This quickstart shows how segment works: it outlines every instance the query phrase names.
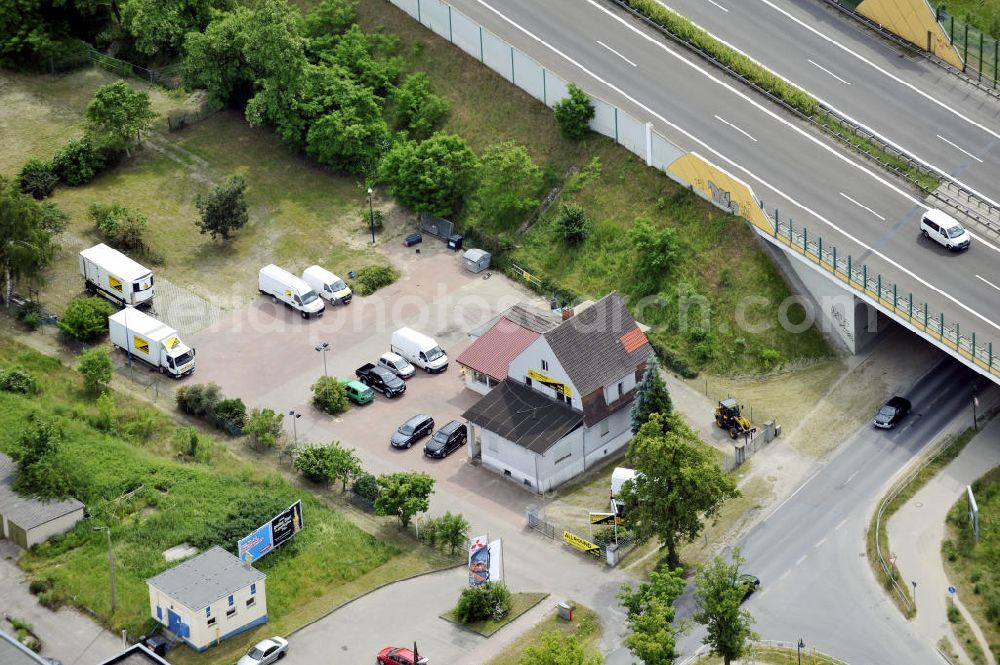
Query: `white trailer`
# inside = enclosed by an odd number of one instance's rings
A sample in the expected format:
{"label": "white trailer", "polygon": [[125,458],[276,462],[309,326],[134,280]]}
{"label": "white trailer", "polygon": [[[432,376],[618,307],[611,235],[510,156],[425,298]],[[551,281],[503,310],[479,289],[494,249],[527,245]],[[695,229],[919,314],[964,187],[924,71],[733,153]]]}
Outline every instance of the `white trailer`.
{"label": "white trailer", "polygon": [[109,317],[110,337],[113,345],[141,361],[157,369],[162,373],[177,378],[191,374],[195,367],[195,351],[184,344],[176,330],[139,310],[131,307],[127,307]]}
{"label": "white trailer", "polygon": [[80,271],[88,292],[99,294],[120,306],[133,305],[150,305],[154,294],[153,276],[150,270],[118,251],[102,243],[84,250],[79,253]]}

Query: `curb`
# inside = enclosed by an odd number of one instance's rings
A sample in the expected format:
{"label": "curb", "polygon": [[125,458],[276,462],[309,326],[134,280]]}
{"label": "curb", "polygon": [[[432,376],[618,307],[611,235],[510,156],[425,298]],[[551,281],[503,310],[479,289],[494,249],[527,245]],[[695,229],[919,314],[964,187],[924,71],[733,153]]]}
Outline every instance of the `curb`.
{"label": "curb", "polygon": [[526,607],[518,614],[499,626],[489,634],[485,634],[455,620],[449,618],[443,614],[437,617],[465,631],[479,636],[488,639],[504,628],[511,625],[551,596],[550,593],[545,592],[543,595],[530,605]]}

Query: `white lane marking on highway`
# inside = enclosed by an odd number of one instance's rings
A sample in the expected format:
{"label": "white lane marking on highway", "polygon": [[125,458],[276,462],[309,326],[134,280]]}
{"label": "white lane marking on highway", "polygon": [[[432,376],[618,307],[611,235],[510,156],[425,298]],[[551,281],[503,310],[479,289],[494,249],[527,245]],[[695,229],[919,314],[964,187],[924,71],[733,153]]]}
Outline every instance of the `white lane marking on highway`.
{"label": "white lane marking on highway", "polygon": [[789,575],[791,571],[787,570],[779,576],[778,581],[782,580]]}
{"label": "white lane marking on highway", "polygon": [[976,277],[985,283],[997,290],[1000,291],[1000,287],[981,276],[977,274]]}
{"label": "white lane marking on highway", "polygon": [[843,527],[846,524],[847,520],[845,517],[834,529],[834,531],[836,531]]}
{"label": "white lane marking on highway", "polygon": [[840,191],[841,196],[861,208],[869,212],[880,219],[880,220],[885,221],[885,217],[881,215],[875,211],[871,208],[859,202],[848,195]]}
{"label": "white lane marking on highway", "polygon": [[626,62],[632,66],[637,67],[636,63],[628,58],[618,51],[599,40],[597,40],[597,44],[601,45],[603,47],[619,57]]}
{"label": "white lane marking on highway", "polygon": [[824,537],[814,545],[814,548],[818,548],[824,544],[827,540],[827,539],[828,538]]}
{"label": "white lane marking on highway", "polygon": [[795,563],[794,565],[797,566],[801,564],[808,556],[809,555],[802,555]]}
{"label": "white lane marking on highway", "polygon": [[850,483],[853,478],[857,476],[860,472],[860,468],[858,471],[856,471],[852,474],[848,478],[844,483],[844,485],[846,485]]}
{"label": "white lane marking on highway", "polygon": [[715,6],[724,12],[728,13],[729,10],[725,7],[718,3],[713,0],[708,0],[708,2]]}
{"label": "white lane marking on highway", "polygon": [[944,137],[939,134],[935,135],[944,142],[948,144],[964,154],[977,161],[983,164],[983,160],[977,157],[971,153],[957,145],[957,144]]}
{"label": "white lane marking on highway", "polygon": [[[883,260],[925,287],[998,330],[1000,326],[941,289],[934,286],[887,256],[842,229],[826,218],[715,149],[697,137],[589,69],[560,50],[517,23],[483,0],[474,0],[479,4],[524,34],[552,51],[591,77],[695,143],[702,146],[723,162],[731,165],[765,187],[783,197],[793,205],[808,213],[873,255]],[[779,122],[847,164],[861,171],[877,182],[916,205],[922,205],[917,199],[859,163],[853,161],[819,139],[802,130],[736,88],[714,76],[705,69],[670,50],[667,46],[641,31],[593,0],[586,0],[589,4],[644,39],[657,46],[673,57],[744,100]],[[696,152],[691,151],[694,156],[701,157]]]}
{"label": "white lane marking on highway", "polygon": [[851,83],[835,74],[831,71],[823,66],[810,59],[807,61],[812,64],[835,79],[846,85],[851,85]]}
{"label": "white lane marking on highway", "polygon": [[713,115],[716,119],[732,128],[741,133],[753,141],[757,143],[757,139],[747,132],[734,124],[722,118],[718,115]]}

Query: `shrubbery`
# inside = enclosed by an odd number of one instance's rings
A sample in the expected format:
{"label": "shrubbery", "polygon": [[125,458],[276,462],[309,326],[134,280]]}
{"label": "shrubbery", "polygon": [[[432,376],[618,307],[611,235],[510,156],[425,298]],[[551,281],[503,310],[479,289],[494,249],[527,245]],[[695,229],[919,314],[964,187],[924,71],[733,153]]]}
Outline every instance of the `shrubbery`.
{"label": "shrubbery", "polygon": [[499,582],[487,582],[480,585],[463,589],[454,613],[459,622],[466,624],[489,620],[498,621],[507,616],[512,606],[512,597],[510,592],[504,584]]}
{"label": "shrubbery", "polygon": [[71,302],[58,322],[58,327],[67,334],[81,341],[90,341],[108,330],[108,317],[114,313],[114,307],[105,299],[98,297],[89,297],[85,298],[79,298]]}
{"label": "shrubbery", "polygon": [[102,348],[90,348],[79,355],[78,372],[83,376],[85,386],[90,393],[99,394],[111,381],[113,370],[111,359],[106,349]]}
{"label": "shrubbery", "polygon": [[194,384],[182,386],[176,391],[175,399],[178,409],[184,413],[204,420],[213,426],[234,436],[240,435],[247,423],[248,418],[246,406],[240,398],[224,398],[218,384],[210,383],[208,384]]}
{"label": "shrubbery", "polygon": [[378,499],[381,491],[376,476],[369,473],[362,473],[355,478],[352,487],[352,492],[363,499],[373,503]]}
{"label": "shrubbery", "polygon": [[440,546],[448,549],[450,554],[454,555],[458,549],[465,546],[468,542],[469,524],[462,514],[454,514],[449,511],[440,517],[426,519],[419,527],[419,540],[432,547]]}
{"label": "shrubbery", "polygon": [[338,480],[342,482],[342,491],[346,491],[348,485],[352,479],[360,477],[363,473],[360,459],[354,449],[344,448],[337,442],[324,446],[305,446],[297,450],[294,459],[294,468],[314,482],[323,483],[332,483]]}
{"label": "shrubbery", "polygon": [[558,238],[569,245],[581,245],[588,235],[591,223],[589,218],[582,208],[573,204],[561,203],[555,221],[555,231]]}
{"label": "shrubbery", "polygon": [[556,103],[553,107],[556,123],[563,137],[570,140],[580,140],[589,132],[589,124],[595,115],[595,109],[588,96],[575,84],[570,83],[568,87],[569,96]]}
{"label": "shrubbery", "polygon": [[335,415],[346,411],[349,406],[345,387],[335,377],[322,376],[312,386],[312,403],[316,408],[329,414]]}
{"label": "shrubbery", "polygon": [[105,204],[93,201],[88,207],[88,214],[103,237],[112,244],[124,250],[145,250],[144,236],[148,222],[143,214],[119,204]]}
{"label": "shrubbery", "polygon": [[353,281],[352,290],[358,295],[362,296],[369,295],[380,289],[393,283],[398,279],[398,273],[392,266],[386,265],[376,265],[364,267],[358,270],[356,276]]}
{"label": "shrubbery", "polygon": [[7,392],[23,394],[36,394],[40,392],[39,386],[36,378],[33,373],[23,367],[0,368],[0,390]]}
{"label": "shrubbery", "polygon": [[36,159],[31,159],[22,166],[18,177],[21,191],[31,195],[36,199],[40,200],[50,196],[59,179],[54,172],[52,162]]}
{"label": "shrubbery", "polygon": [[60,181],[70,186],[77,186],[85,184],[91,180],[107,165],[108,159],[104,151],[96,148],[90,138],[85,136],[78,139],[72,139],[52,157],[52,169]]}

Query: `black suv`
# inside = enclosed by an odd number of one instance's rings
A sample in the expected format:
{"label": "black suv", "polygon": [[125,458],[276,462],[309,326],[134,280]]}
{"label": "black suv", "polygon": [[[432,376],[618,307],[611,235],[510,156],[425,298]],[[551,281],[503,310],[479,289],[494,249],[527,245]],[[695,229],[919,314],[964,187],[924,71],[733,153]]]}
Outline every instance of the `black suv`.
{"label": "black suv", "polygon": [[452,452],[462,445],[466,443],[467,435],[465,424],[457,420],[452,420],[437,431],[429,442],[425,445],[424,454],[429,457],[442,458],[446,457]]}
{"label": "black suv", "polygon": [[434,421],[432,417],[424,414],[419,414],[410,418],[393,433],[390,440],[392,446],[398,448],[409,448],[418,440],[432,432],[434,427]]}
{"label": "black suv", "polygon": [[904,398],[898,396],[894,396],[883,405],[876,414],[873,421],[873,425],[879,428],[888,429],[892,428],[905,416],[911,412],[911,403]]}

